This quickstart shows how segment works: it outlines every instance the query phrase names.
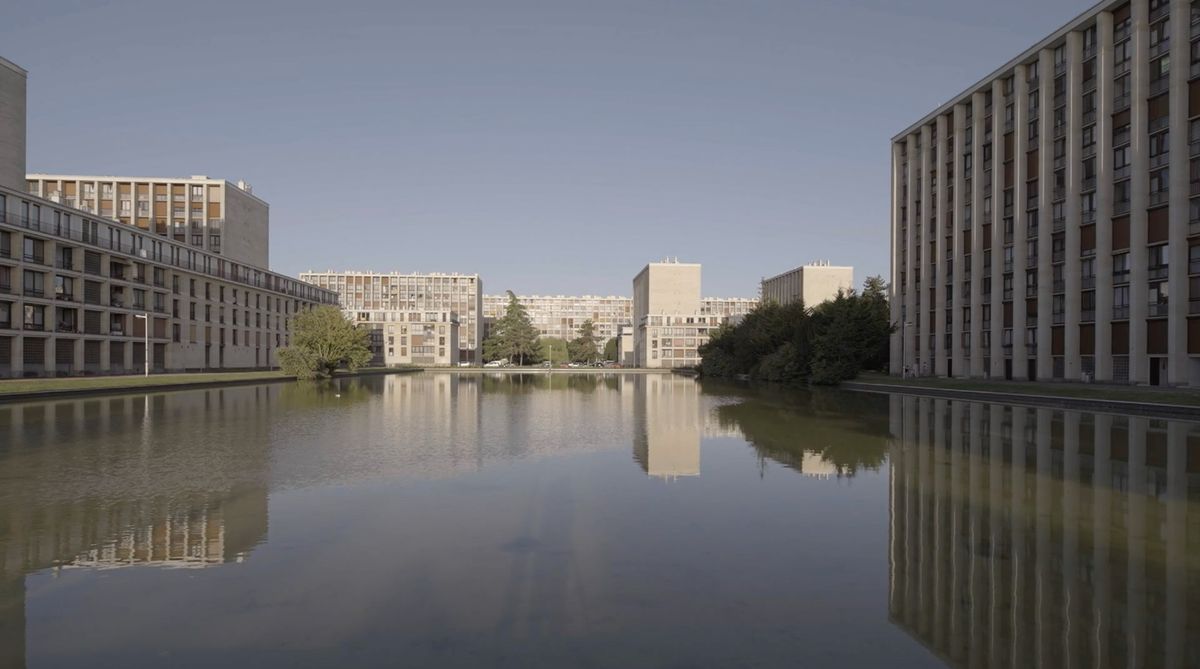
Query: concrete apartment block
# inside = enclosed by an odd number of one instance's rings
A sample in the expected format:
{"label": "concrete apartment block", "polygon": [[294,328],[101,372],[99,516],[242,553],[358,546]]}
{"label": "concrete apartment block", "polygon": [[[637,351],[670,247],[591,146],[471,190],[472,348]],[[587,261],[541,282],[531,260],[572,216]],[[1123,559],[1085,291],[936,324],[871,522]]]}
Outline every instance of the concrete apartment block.
{"label": "concrete apartment block", "polygon": [[250,185],[240,180],[237,184],[200,175],[183,178],[79,175],[33,173],[27,175],[27,190],[32,194],[166,238],[255,267],[269,267],[269,204],[253,195]]}
{"label": "concrete apartment block", "polygon": [[762,281],[761,288],[761,298],[783,305],[801,301],[807,307],[814,307],[827,300],[833,299],[839,291],[847,291],[854,288],[853,268],[848,266],[833,266],[826,263],[813,263],[793,269]]}
{"label": "concrete apartment block", "polygon": [[1200,385],[1200,161],[1200,22],[1193,20],[1193,3],[1176,0],[1118,0],[1099,3],[894,137],[891,146],[892,172],[892,320],[899,325],[892,339],[891,371],[954,377],[1084,380],[1153,385]]}
{"label": "concrete apartment block", "polygon": [[26,71],[0,56],[0,186],[20,190],[23,183],[26,167],[26,89],[27,75]]}

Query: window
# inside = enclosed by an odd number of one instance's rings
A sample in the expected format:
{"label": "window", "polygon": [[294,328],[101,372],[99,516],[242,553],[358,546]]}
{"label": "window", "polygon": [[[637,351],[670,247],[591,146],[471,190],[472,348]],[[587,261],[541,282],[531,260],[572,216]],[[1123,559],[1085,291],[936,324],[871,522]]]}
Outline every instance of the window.
{"label": "window", "polygon": [[1165,244],[1161,245],[1149,247],[1148,252],[1148,264],[1149,268],[1157,268],[1166,267],[1169,261],[1167,252],[1168,246]]}
{"label": "window", "polygon": [[41,305],[30,305],[28,304],[24,306],[24,328],[30,330],[43,330],[45,326],[45,307]]}
{"label": "window", "polygon": [[1128,252],[1124,252],[1113,255],[1113,277],[1116,282],[1128,281],[1130,269],[1130,258]]}

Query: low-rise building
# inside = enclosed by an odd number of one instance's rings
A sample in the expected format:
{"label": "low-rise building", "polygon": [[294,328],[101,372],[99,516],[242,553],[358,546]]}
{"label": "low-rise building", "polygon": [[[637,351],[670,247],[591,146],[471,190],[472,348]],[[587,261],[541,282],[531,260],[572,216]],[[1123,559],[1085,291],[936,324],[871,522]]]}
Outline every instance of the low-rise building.
{"label": "low-rise building", "polygon": [[762,281],[761,288],[761,299],[783,305],[801,302],[807,307],[814,307],[835,297],[839,291],[848,291],[854,288],[853,268],[848,266],[833,266],[826,262],[818,262],[801,266]]}
{"label": "low-rise building", "polygon": [[367,320],[358,322],[371,331],[374,363],[389,366],[416,365],[425,366],[454,366],[460,362],[459,324],[458,317],[454,312],[372,312],[371,316],[383,316],[383,320]]}

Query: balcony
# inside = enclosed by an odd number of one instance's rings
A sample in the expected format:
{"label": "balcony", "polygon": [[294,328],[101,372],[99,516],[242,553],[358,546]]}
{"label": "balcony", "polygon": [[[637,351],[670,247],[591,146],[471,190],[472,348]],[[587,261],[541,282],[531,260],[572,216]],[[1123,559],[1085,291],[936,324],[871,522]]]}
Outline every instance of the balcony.
{"label": "balcony", "polygon": [[1056,124],[1053,129],[1053,135],[1054,139],[1057,139],[1065,137],[1067,125],[1065,122],[1060,124]]}
{"label": "balcony", "polygon": [[1113,284],[1117,285],[1124,284],[1129,282],[1130,271],[1126,269],[1127,270],[1113,270]]}
{"label": "balcony", "polygon": [[1120,306],[1114,305],[1112,309],[1113,317],[1112,315],[1113,320],[1128,320],[1129,316],[1129,305]]}
{"label": "balcony", "polygon": [[1089,210],[1081,212],[1081,224],[1086,225],[1091,224],[1095,222],[1096,215],[1094,210]]}
{"label": "balcony", "polygon": [[61,322],[56,325],[55,331],[61,333],[77,333],[78,331],[77,327],[74,323],[68,322]]}
{"label": "balcony", "polygon": [[1026,268],[1036,268],[1038,264],[1038,257],[1036,254],[1031,256],[1027,257],[1026,262]]}
{"label": "balcony", "polygon": [[1169,303],[1162,303],[1154,302],[1148,304],[1148,310],[1147,315],[1150,317],[1166,317],[1169,313]]}
{"label": "balcony", "polygon": [[1188,266],[1190,275],[1196,274],[1200,274],[1200,260],[1190,260]]}
{"label": "balcony", "polygon": [[1094,289],[1095,285],[1095,276],[1085,276],[1081,278],[1081,289],[1086,290],[1090,289]]}
{"label": "balcony", "polygon": [[1083,159],[1088,159],[1094,157],[1096,153],[1096,144],[1094,143],[1089,145],[1083,146],[1081,154]]}
{"label": "balcony", "polygon": [[1052,293],[1057,294],[1065,292],[1065,280],[1061,279],[1053,280],[1052,289]]}
{"label": "balcony", "polygon": [[75,271],[75,265],[72,259],[68,258],[60,258],[55,262],[55,267],[62,270],[71,271]]}
{"label": "balcony", "polygon": [[1149,46],[1148,55],[1150,59],[1156,58],[1161,55],[1168,53],[1170,50],[1170,38],[1168,37],[1161,40],[1157,43]]}
{"label": "balcony", "polygon": [[1096,112],[1095,109],[1083,112],[1082,117],[1082,123],[1085,125],[1089,125],[1094,123],[1096,119]]}
{"label": "balcony", "polygon": [[[1170,3],[1164,2],[1159,6],[1151,10],[1149,14],[1149,21],[1152,23],[1165,18],[1170,14]],[[1175,0],[1179,2],[1183,0]]]}
{"label": "balcony", "polygon": [[23,286],[23,295],[27,297],[41,298],[45,298],[45,292],[43,288],[32,286]]}
{"label": "balcony", "polygon": [[1189,196],[1195,196],[1200,195],[1200,181],[1191,181],[1189,184]]}
{"label": "balcony", "polygon": [[1149,159],[1149,169],[1153,170],[1159,168],[1164,167],[1168,165],[1170,156],[1169,152],[1165,151],[1155,155],[1151,155]]}
{"label": "balcony", "polygon": [[23,329],[29,331],[43,331],[45,328],[43,323],[35,321],[25,321],[23,325]]}
{"label": "balcony", "polygon": [[1039,136],[1033,135],[1028,137],[1027,144],[1027,150],[1033,150],[1038,148],[1040,144]]}
{"label": "balcony", "polygon": [[1130,107],[1131,97],[1129,93],[1114,96],[1113,111],[1115,112],[1124,111]]}
{"label": "balcony", "polygon": [[1062,232],[1065,228],[1065,217],[1061,216],[1055,217],[1052,221],[1052,232]]}
{"label": "balcony", "polygon": [[1005,301],[1011,301],[1013,298],[1013,291],[1010,289],[1003,291],[1003,295],[1002,299]]}
{"label": "balcony", "polygon": [[1169,192],[1165,190],[1151,191],[1148,196],[1148,207],[1158,207],[1167,204],[1169,200]]}
{"label": "balcony", "polygon": [[1036,285],[1032,286],[1026,285],[1026,297],[1036,297],[1038,293],[1038,288]]}
{"label": "balcony", "polygon": [[1130,202],[1127,200],[1113,203],[1113,215],[1115,216],[1129,213],[1130,209]]}
{"label": "balcony", "polygon": [[46,265],[45,260],[43,255],[37,254],[23,254],[23,260],[28,263],[43,265]]}
{"label": "balcony", "polygon": [[1130,143],[1131,137],[1131,132],[1128,126],[1123,126],[1119,129],[1114,131],[1113,136],[1113,144],[1114,148],[1119,148]]}
{"label": "balcony", "polygon": [[72,291],[56,291],[55,299],[59,301],[70,302],[75,302],[77,301],[76,297]]}
{"label": "balcony", "polygon": [[1063,324],[1065,321],[1065,313],[1052,313],[1052,324],[1059,325]]}
{"label": "balcony", "polygon": [[5,281],[0,281],[0,294],[12,294],[12,288],[11,283],[7,280],[3,280]]}
{"label": "balcony", "polygon": [[1148,280],[1164,279],[1168,277],[1169,271],[1169,265],[1155,265],[1148,268]]}
{"label": "balcony", "polygon": [[[1148,120],[1148,133],[1153,134],[1165,130],[1169,127],[1169,116],[1159,116],[1159,117]],[[1161,81],[1166,81],[1165,76]]]}

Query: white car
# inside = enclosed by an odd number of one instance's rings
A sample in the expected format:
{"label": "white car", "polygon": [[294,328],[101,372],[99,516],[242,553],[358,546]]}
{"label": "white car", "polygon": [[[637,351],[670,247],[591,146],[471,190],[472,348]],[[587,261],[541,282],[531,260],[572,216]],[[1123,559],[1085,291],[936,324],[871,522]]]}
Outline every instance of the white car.
{"label": "white car", "polygon": [[486,363],[483,367],[494,368],[501,367],[505,366],[507,361],[501,360],[494,360]]}

